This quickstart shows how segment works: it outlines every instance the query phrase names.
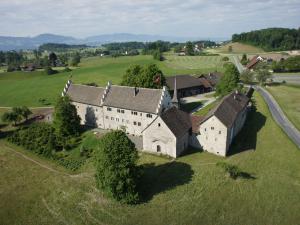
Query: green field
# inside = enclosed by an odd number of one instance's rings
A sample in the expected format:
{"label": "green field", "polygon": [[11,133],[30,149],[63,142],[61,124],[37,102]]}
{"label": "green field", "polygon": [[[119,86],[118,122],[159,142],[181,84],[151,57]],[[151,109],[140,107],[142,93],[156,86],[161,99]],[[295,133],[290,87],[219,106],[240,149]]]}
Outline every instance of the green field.
{"label": "green field", "polygon": [[[299,224],[300,218],[300,152],[276,124],[273,120],[264,101],[259,95],[255,94],[257,111],[251,113],[245,127],[232,147],[233,152],[244,151],[224,159],[207,153],[193,152],[174,161],[159,157],[145,154],[141,155],[140,164],[147,165],[144,170],[141,189],[144,197],[144,202],[135,206],[126,206],[105,198],[95,187],[92,164],[88,163],[81,169],[79,174],[68,175],[69,172],[48,161],[39,158],[21,149],[17,150],[42,164],[43,167],[13,152],[4,140],[0,140],[0,212],[1,224],[104,224],[193,224],[220,225],[224,224],[263,225],[268,224],[277,225],[284,225]],[[255,179],[245,179],[231,180],[215,163],[222,160],[238,165],[241,170],[251,174]],[[59,171],[49,170],[46,166]]]}
{"label": "green field", "polygon": [[[79,68],[72,71],[73,76],[72,79],[75,83],[83,83],[94,82],[101,86],[105,86],[109,80],[110,81],[115,84],[119,84],[124,73],[129,66],[133,64],[147,65],[156,62],[165,75],[200,73],[211,71],[215,71],[216,67],[214,63],[219,63],[219,59],[215,58],[215,62],[211,56],[203,57],[195,57],[195,59],[176,56],[172,56],[172,59],[179,61],[181,66],[177,67],[176,64],[170,64],[169,60],[161,62],[153,60],[152,56],[144,56],[140,56],[111,58],[104,58],[96,57],[83,59]],[[18,106],[22,105],[31,106],[39,106],[50,105],[55,102],[56,97],[60,95],[71,73],[60,73],[53,75],[46,75],[41,71],[38,71],[30,73],[23,72],[1,73],[0,76],[0,106]],[[45,104],[39,101],[39,99],[46,99]],[[210,63],[206,65],[208,60],[212,60]],[[191,61],[194,67],[190,67]]]}
{"label": "green field", "polygon": [[168,55],[166,56],[166,60],[165,62],[167,67],[173,68],[179,70],[186,69],[194,71],[194,73],[197,73],[197,70],[201,70],[203,72],[207,72],[205,73],[216,71],[223,71],[223,64],[222,57],[220,56],[182,56],[172,55]]}
{"label": "green field", "polygon": [[[240,43],[236,42],[232,43],[229,43],[220,47],[220,48],[213,49],[213,52],[224,53],[236,53],[240,54],[247,53],[260,53],[264,52],[263,50],[254,46]],[[232,52],[228,52],[228,47],[231,46],[232,46]]]}
{"label": "green field", "polygon": [[281,108],[289,119],[295,126],[299,131],[300,129],[300,86],[292,86],[282,85],[280,86],[276,86],[268,87],[268,89],[274,97],[280,106]]}

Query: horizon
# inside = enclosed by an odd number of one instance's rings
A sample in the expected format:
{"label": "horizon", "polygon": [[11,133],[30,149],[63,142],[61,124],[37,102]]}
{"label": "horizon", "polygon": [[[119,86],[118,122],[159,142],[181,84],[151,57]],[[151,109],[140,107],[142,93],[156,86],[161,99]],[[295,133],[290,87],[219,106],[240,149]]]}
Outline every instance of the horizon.
{"label": "horizon", "polygon": [[104,1],[88,0],[84,2],[77,0],[52,1],[48,0],[41,1],[37,0],[29,0],[25,2],[18,0],[5,0],[1,2],[0,17],[0,23],[1,27],[0,36],[21,37],[33,37],[42,34],[53,34],[74,37],[80,39],[92,36],[123,33],[147,35],[196,38],[200,37],[231,38],[232,34],[267,28],[271,27],[298,28],[300,19],[300,3],[294,0],[290,0],[282,2],[278,0],[271,0],[263,2],[256,0],[251,2],[234,0],[226,1],[219,0],[215,1],[204,1],[188,0],[184,2],[177,0],[168,0],[163,2],[156,0],[151,1],[145,0],[140,1],[130,0],[125,2],[120,0],[108,1]]}

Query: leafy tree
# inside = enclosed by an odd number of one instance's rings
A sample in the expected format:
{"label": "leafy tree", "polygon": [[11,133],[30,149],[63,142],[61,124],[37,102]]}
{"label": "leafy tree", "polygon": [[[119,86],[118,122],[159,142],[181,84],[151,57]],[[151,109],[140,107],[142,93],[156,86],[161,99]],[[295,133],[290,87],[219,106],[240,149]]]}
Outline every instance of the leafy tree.
{"label": "leafy tree", "polygon": [[229,93],[231,92],[238,87],[239,77],[239,73],[236,67],[231,63],[229,63],[225,65],[225,72],[220,81],[217,85],[216,90],[216,95],[220,96],[224,96]]}
{"label": "leafy tree", "polygon": [[77,52],[76,52],[71,61],[71,65],[74,66],[78,66],[79,62],[80,64],[81,58],[81,57],[79,53]]}
{"label": "leafy tree", "polygon": [[138,87],[151,88],[157,88],[155,89],[161,88],[164,86],[165,82],[165,78],[162,72],[157,66],[156,64],[151,64],[151,65],[144,67],[141,74],[138,76],[137,85]]}
{"label": "leafy tree", "polygon": [[23,118],[27,121],[29,116],[30,114],[31,116],[32,112],[28,107],[24,106],[23,105],[20,109],[20,113]]}
{"label": "leafy tree", "polygon": [[72,104],[70,99],[67,95],[63,97],[59,97],[56,103],[55,108],[54,116],[53,125],[59,138],[66,139],[64,138],[68,139],[71,136],[78,136],[80,133],[80,118],[77,114],[77,112],[76,107]]}
{"label": "leafy tree", "polygon": [[253,82],[254,76],[253,72],[252,72],[248,70],[244,70],[240,75],[240,78],[243,82],[247,84],[248,83],[249,83]]}
{"label": "leafy tree", "polygon": [[192,42],[188,41],[186,44],[186,50],[185,48],[186,54],[187,55],[191,56],[194,55],[194,46]]}
{"label": "leafy tree", "polygon": [[113,131],[106,134],[100,139],[99,144],[99,148],[95,152],[96,175],[96,179],[97,187],[102,190],[106,195],[115,199],[120,202],[132,204],[133,203],[138,203],[139,197],[137,190],[137,185],[140,174],[140,168],[137,166],[138,154],[134,144],[126,135],[123,131]]}
{"label": "leafy tree", "polygon": [[15,110],[14,110],[10,112],[5,112],[2,116],[2,120],[5,122],[10,123],[14,123],[15,126],[18,125],[16,124],[22,120],[22,116]]}
{"label": "leafy tree", "polygon": [[261,84],[263,84],[267,79],[271,77],[271,73],[267,70],[269,69],[260,69],[257,71],[256,78],[259,82]]}
{"label": "leafy tree", "polygon": [[138,86],[138,80],[139,76],[142,72],[142,67],[139,65],[133,65],[128,68],[123,76],[122,80],[121,85],[127,86],[131,86],[133,87]]}
{"label": "leafy tree", "polygon": [[57,59],[57,55],[53,52],[52,51],[49,55],[49,62],[51,66],[55,67],[56,65]]}
{"label": "leafy tree", "polygon": [[153,59],[160,61],[163,61],[163,57],[161,52],[159,50],[155,50],[153,53]]}
{"label": "leafy tree", "polygon": [[241,61],[242,66],[243,65],[246,65],[249,61],[246,54],[243,54]]}
{"label": "leafy tree", "polygon": [[135,65],[131,66],[128,68],[123,76],[121,84],[125,86],[137,87],[152,88],[162,88],[165,84],[165,78],[161,70],[154,64],[143,67],[139,65]]}
{"label": "leafy tree", "polygon": [[226,56],[222,58],[222,61],[226,61],[225,62],[229,61],[229,57]]}

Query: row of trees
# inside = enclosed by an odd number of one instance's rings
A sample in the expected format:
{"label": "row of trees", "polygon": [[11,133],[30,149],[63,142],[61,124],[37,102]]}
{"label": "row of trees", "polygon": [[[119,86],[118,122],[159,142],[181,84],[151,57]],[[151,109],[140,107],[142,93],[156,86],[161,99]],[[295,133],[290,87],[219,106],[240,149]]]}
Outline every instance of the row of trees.
{"label": "row of trees", "polygon": [[300,56],[293,56],[295,57],[290,57],[285,60],[284,60],[277,62],[273,62],[272,64],[272,68],[274,72],[299,72],[300,70]]}
{"label": "row of trees", "polygon": [[262,48],[268,51],[275,50],[286,50],[299,49],[300,47],[300,27],[299,29],[277,28],[267,28],[269,29],[265,29],[248,32],[243,33],[239,34],[234,34],[232,37],[232,41],[235,42],[239,42],[254,45]]}

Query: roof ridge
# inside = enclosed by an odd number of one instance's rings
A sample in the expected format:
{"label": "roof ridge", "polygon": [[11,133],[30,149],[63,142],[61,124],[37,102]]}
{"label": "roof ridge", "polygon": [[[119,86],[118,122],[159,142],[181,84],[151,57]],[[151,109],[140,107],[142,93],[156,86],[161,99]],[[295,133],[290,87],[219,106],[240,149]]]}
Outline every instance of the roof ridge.
{"label": "roof ridge", "polygon": [[118,85],[111,85],[112,87],[116,86],[115,87],[130,88],[134,88],[132,89],[136,88],[141,89],[152,90],[156,91],[157,90],[161,90],[162,92],[163,88],[155,89],[156,88],[151,88],[137,87],[126,86]]}
{"label": "roof ridge", "polygon": [[105,87],[94,86],[82,84],[77,84],[71,83],[71,85],[81,86],[93,88],[105,89]]}

